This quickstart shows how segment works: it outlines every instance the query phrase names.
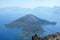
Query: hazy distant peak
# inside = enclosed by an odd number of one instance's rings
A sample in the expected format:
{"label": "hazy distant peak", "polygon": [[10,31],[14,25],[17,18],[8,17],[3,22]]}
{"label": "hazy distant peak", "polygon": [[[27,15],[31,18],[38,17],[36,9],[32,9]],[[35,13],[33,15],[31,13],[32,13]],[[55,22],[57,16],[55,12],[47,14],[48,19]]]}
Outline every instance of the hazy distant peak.
{"label": "hazy distant peak", "polygon": [[28,14],[25,16],[35,16],[32,14]]}
{"label": "hazy distant peak", "polygon": [[27,14],[27,15],[23,17],[26,19],[32,21],[37,21],[39,19],[37,17],[32,14]]}

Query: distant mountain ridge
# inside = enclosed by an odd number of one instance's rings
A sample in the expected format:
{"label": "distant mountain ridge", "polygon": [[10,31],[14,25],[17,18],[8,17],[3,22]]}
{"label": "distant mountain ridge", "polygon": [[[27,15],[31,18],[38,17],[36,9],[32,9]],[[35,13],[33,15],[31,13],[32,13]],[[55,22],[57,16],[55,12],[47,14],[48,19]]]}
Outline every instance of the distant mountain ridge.
{"label": "distant mountain ridge", "polygon": [[24,8],[14,7],[10,7],[8,8],[0,8],[0,12],[3,13],[3,12],[6,13],[4,12],[9,13],[7,12],[16,13],[28,13],[26,14],[31,13],[37,13],[35,12],[40,13],[52,13],[56,12],[56,13],[60,13],[59,11],[60,9],[60,7],[52,7],[54,8],[46,7],[37,7],[33,9],[28,8]]}

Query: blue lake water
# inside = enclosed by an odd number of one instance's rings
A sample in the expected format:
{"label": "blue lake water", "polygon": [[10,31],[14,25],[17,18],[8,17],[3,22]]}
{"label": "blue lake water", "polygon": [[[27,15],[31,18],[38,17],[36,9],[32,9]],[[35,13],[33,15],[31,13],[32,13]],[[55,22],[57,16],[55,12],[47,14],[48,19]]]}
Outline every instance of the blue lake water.
{"label": "blue lake water", "polygon": [[19,29],[13,29],[5,28],[5,26],[0,26],[0,40],[12,40],[16,38],[18,33],[20,32]]}
{"label": "blue lake water", "polygon": [[[9,28],[5,27],[5,24],[1,24],[0,27],[0,40],[17,40],[18,34],[22,31],[18,28]],[[55,31],[54,29],[51,25],[50,27],[46,26],[44,27],[43,27],[46,32],[45,31],[42,35],[41,33],[41,36],[46,36],[46,35],[54,33],[60,31],[56,29]]]}

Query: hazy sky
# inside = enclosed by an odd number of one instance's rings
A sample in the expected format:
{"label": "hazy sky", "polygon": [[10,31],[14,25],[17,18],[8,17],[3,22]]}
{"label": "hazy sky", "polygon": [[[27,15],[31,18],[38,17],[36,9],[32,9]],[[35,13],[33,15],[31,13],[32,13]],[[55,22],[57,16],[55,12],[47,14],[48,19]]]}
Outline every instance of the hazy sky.
{"label": "hazy sky", "polygon": [[56,6],[60,6],[60,0],[0,0],[0,8],[3,7],[17,7],[30,8],[34,8],[40,6],[46,6],[51,7]]}

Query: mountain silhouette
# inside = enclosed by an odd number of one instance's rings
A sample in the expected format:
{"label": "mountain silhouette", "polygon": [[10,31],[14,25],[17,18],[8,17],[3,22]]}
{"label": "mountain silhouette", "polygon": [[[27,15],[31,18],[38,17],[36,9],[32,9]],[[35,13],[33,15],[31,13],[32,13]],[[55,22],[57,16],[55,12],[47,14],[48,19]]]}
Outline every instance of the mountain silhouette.
{"label": "mountain silhouette", "polygon": [[22,28],[23,34],[25,34],[25,36],[30,36],[34,34],[40,34],[44,32],[44,29],[40,26],[45,25],[55,25],[57,23],[53,22],[50,22],[46,20],[41,19],[31,14],[28,14],[24,16],[8,24],[6,24],[6,27],[10,27],[13,28],[17,27],[18,28]]}
{"label": "mountain silhouette", "polygon": [[26,25],[30,24],[34,24],[45,25],[55,25],[57,23],[55,22],[51,22],[47,20],[41,19],[31,14],[27,14],[29,15],[26,15],[12,22],[8,24],[5,25],[9,27],[10,26],[11,27],[15,27],[22,26],[26,24]]}

